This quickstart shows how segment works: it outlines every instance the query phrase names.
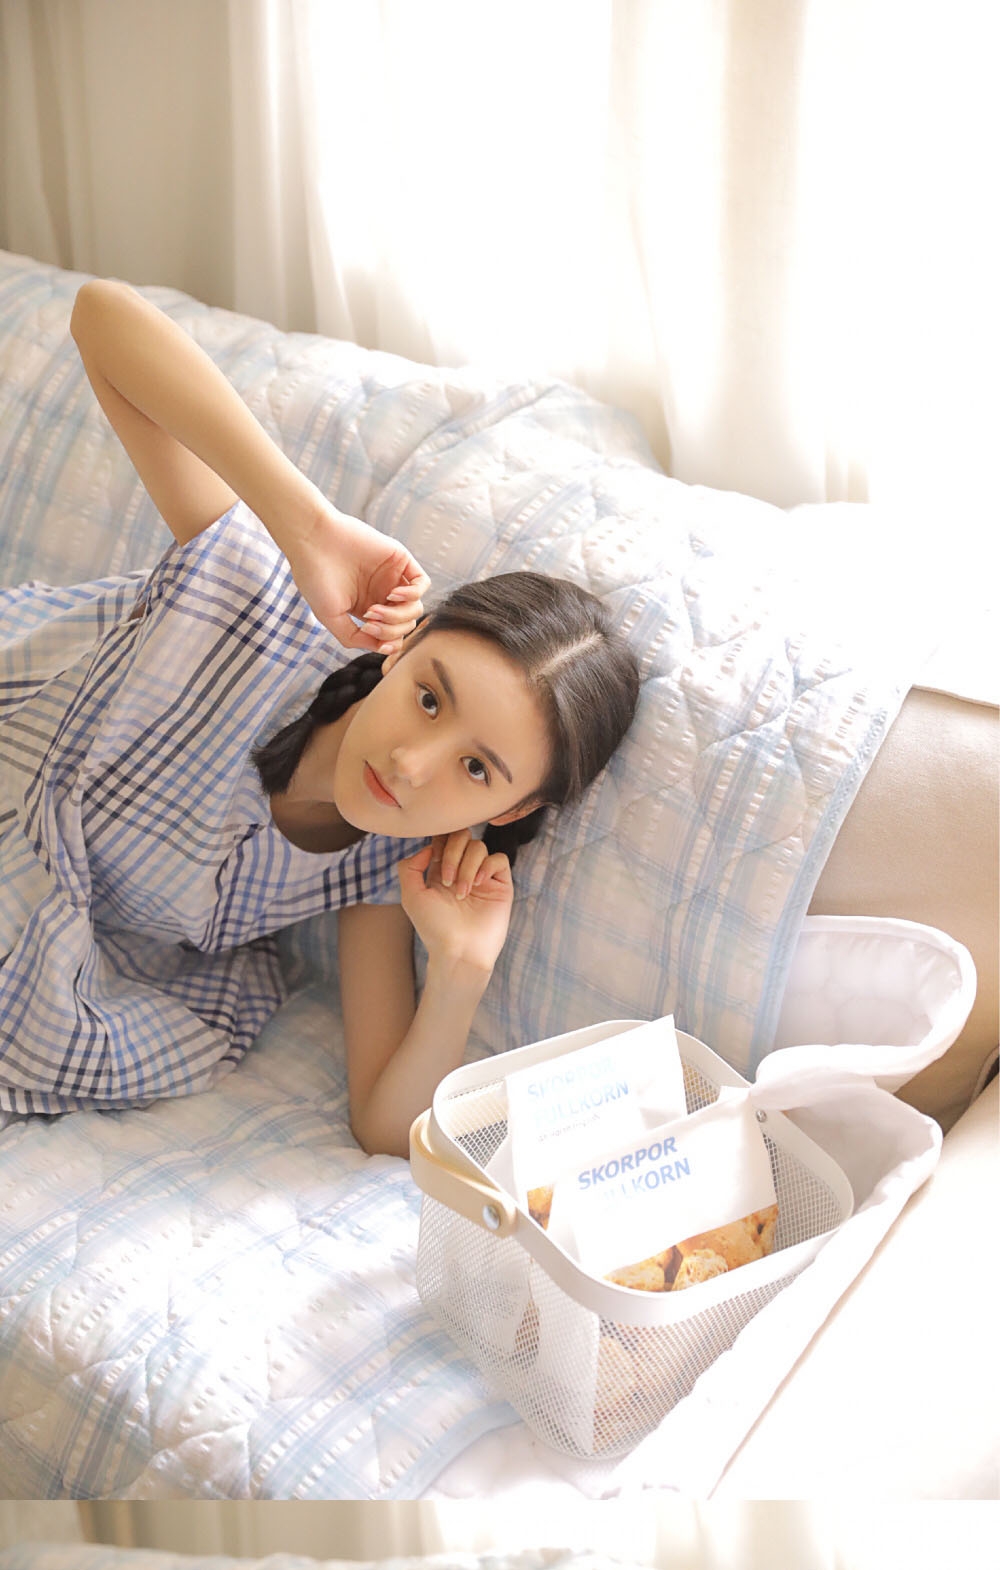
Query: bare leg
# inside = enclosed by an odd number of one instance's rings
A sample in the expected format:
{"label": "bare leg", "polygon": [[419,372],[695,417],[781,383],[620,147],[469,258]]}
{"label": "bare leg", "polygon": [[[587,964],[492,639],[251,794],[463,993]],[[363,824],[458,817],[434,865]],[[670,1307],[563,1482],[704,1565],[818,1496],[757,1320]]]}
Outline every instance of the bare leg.
{"label": "bare leg", "polygon": [[967,1105],[979,1075],[998,1041],[998,709],[915,687],[908,695],[856,797],[814,891],[810,913],[873,915],[905,918],[937,927],[967,946],[978,974],[977,996],[968,1023],[948,1053],[901,1088],[900,1097],[936,1118],[947,1131]]}

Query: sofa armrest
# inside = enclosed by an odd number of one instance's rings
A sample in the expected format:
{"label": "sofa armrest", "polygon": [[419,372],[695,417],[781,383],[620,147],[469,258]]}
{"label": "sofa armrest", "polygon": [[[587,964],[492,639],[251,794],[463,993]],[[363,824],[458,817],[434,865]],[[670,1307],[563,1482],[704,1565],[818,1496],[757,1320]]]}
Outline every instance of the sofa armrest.
{"label": "sofa armrest", "polygon": [[846,817],[813,892],[810,914],[901,918],[937,928],[967,947],[977,970],[977,994],[967,1022],[950,1049],[902,1088],[900,1098],[937,1120],[946,1134],[970,1105],[997,1047],[1000,980],[998,973],[998,749],[1000,745],[1000,715],[995,705],[916,687],[907,696]]}
{"label": "sofa armrest", "polygon": [[994,1079],[945,1138],[940,1162],[932,1178],[912,1198],[870,1262],[790,1374],[729,1465],[712,1496],[734,1498],[995,1498],[1000,1496],[996,1412],[1000,1410],[996,1321],[1000,1281],[991,1200],[998,1192],[998,1081]]}

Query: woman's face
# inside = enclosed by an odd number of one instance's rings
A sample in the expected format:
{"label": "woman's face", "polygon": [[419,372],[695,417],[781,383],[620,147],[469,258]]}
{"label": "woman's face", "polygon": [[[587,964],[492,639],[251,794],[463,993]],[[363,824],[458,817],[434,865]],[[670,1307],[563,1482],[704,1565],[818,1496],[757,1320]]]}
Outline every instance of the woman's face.
{"label": "woman's face", "polygon": [[539,804],[537,793],[549,769],[550,744],[543,716],[518,667],[487,640],[465,632],[431,630],[385,662],[381,682],[350,714],[333,767],[332,796],[340,816],[359,829],[396,837],[419,837],[452,832],[484,822],[511,821]]}

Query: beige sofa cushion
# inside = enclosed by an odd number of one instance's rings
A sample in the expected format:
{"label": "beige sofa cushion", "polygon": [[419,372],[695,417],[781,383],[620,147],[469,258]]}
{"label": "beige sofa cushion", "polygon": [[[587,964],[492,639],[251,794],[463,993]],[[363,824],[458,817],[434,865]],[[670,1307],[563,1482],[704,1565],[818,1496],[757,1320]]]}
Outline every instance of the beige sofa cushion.
{"label": "beige sofa cushion", "polygon": [[947,1131],[970,1103],[998,1042],[998,708],[921,688],[912,689],[861,786],[818,881],[810,907],[810,913],[892,916],[929,924],[946,932],[969,948],[977,969],[977,997],[966,1026],[944,1057],[924,1070],[898,1092],[901,1098],[937,1119]]}

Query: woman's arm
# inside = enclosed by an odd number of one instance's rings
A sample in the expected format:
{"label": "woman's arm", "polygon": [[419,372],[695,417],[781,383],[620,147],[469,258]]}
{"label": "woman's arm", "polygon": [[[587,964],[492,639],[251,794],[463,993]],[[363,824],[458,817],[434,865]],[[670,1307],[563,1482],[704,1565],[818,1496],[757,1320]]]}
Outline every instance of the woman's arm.
{"label": "woman's arm", "polygon": [[342,909],[338,924],[338,951],[347,1061],[351,1127],[357,1141],[368,1154],[409,1155],[409,1130],[414,1118],[430,1104],[438,1082],[463,1061],[469,1028],[490,976],[458,962],[452,965],[429,958],[424,989],[417,1006],[413,970],[413,926],[400,906],[358,906]]}
{"label": "woman's arm", "polygon": [[[419,599],[429,581],[406,549],[355,519],[338,512],[278,448],[213,361],[182,328],[123,282],[95,279],[78,290],[70,326],[95,394],[157,507],[179,543],[186,543],[242,498],[263,523],[289,561],[298,586],[317,616],[346,646],[390,651],[420,615]],[[356,631],[349,615],[364,616],[374,608],[380,615],[367,633]]]}
{"label": "woman's arm", "polygon": [[[486,855],[485,847],[464,833],[437,842],[398,865],[404,906],[354,906],[339,912],[338,945],[352,1131],[366,1152],[408,1156],[408,1131],[415,1117],[430,1105],[437,1083],[463,1061],[469,1030],[506,934],[513,891],[507,857]],[[429,951],[426,981],[418,1006],[415,999],[412,940],[415,926]]]}
{"label": "woman's arm", "polygon": [[165,521],[181,545],[194,537],[242,497],[270,531],[281,549],[308,530],[324,503],[319,492],[276,447],[215,363],[179,325],[123,282],[95,279],[79,288],[69,326],[96,394]]}

